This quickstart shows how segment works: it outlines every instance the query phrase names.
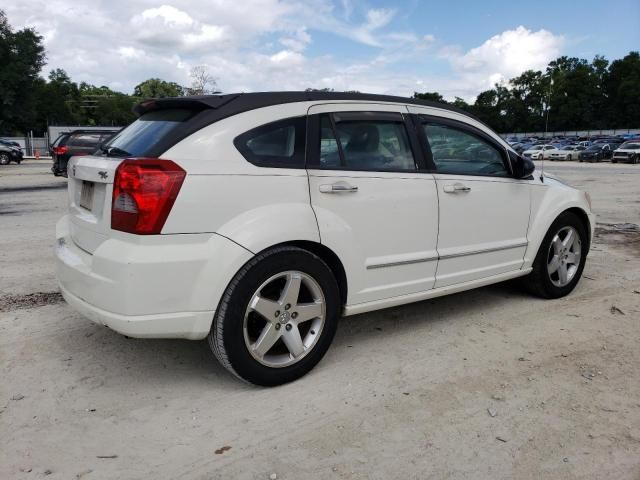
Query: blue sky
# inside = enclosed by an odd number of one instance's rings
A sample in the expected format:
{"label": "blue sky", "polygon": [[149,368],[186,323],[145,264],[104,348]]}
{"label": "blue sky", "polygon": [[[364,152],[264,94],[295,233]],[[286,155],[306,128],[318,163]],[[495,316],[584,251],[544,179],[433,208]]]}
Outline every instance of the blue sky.
{"label": "blue sky", "polygon": [[529,68],[540,69],[559,54],[590,59],[597,53],[614,60],[640,47],[640,0],[587,1],[548,1],[525,2],[488,0],[479,1],[291,0],[98,0],[89,3],[70,0],[21,0],[4,7],[13,27],[34,26],[44,37],[50,68],[63,68],[77,81],[84,81],[130,92],[138,82],[154,76],[188,85],[191,67],[205,65],[223,91],[242,91],[300,89],[311,87],[409,95],[415,91],[439,91],[447,97],[460,96],[469,100],[496,82],[503,82]]}

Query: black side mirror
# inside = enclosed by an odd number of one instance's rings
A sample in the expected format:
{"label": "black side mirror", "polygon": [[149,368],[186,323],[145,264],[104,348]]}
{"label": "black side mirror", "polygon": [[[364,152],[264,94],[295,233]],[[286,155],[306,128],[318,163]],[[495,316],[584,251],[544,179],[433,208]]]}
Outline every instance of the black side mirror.
{"label": "black side mirror", "polygon": [[512,151],[508,151],[510,160],[513,170],[513,177],[520,179],[525,179],[531,176],[535,170],[535,166],[534,162],[530,159],[523,157]]}

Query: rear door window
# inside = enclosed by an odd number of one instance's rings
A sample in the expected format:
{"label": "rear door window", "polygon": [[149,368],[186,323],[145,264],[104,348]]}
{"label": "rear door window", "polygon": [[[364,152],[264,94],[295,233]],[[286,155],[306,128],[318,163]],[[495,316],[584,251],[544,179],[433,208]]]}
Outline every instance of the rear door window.
{"label": "rear door window", "polygon": [[116,156],[134,156],[138,157],[153,156],[150,152],[162,141],[166,141],[167,137],[175,133],[187,121],[198,112],[190,109],[164,109],[149,112],[144,114],[127,127],[114,135],[104,146],[105,150],[109,150],[109,155]]}
{"label": "rear door window", "polygon": [[235,146],[248,161],[256,166],[282,168],[304,168],[305,152],[306,117],[295,117],[270,123],[253,129],[238,136],[234,141]]}
{"label": "rear door window", "polygon": [[321,114],[320,119],[320,138],[319,167],[331,169],[361,170],[372,171],[416,171],[416,165],[410,143],[404,119],[401,114],[382,112],[344,112],[332,114]]}

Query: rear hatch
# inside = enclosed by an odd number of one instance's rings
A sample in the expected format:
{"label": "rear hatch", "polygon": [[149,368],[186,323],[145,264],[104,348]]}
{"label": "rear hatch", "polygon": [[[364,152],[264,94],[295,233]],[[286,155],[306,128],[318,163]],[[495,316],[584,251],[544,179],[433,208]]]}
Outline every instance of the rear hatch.
{"label": "rear hatch", "polygon": [[118,165],[128,158],[158,158],[165,151],[190,133],[189,126],[200,114],[204,108],[197,102],[193,106],[180,104],[178,108],[166,108],[144,112],[137,120],[113,137],[95,153],[91,155],[75,156],[70,159],[68,170],[69,175],[68,186],[71,237],[80,248],[89,253],[93,253],[100,245],[112,235],[111,218],[113,184]]}
{"label": "rear hatch", "polygon": [[69,168],[68,188],[71,237],[78,246],[89,253],[93,253],[98,246],[109,237],[112,186],[117,166],[122,162],[124,158],[103,157],[92,155],[88,156],[72,157]]}

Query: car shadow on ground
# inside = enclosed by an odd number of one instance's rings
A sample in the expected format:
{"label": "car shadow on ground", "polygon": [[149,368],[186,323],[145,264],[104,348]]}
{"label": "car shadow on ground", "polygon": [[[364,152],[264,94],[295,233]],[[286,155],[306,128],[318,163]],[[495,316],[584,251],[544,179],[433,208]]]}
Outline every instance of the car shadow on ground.
{"label": "car shadow on ground", "polygon": [[[186,384],[208,388],[215,384],[216,390],[231,390],[240,391],[255,388],[240,381],[224,369],[213,356],[206,341],[143,339],[128,338],[107,328],[91,323],[74,312],[68,311],[74,318],[75,326],[71,334],[60,338],[60,349],[68,353],[70,358],[91,356],[91,364],[99,365],[96,372],[86,372],[81,368],[75,374],[83,378],[94,374],[105,375],[116,383],[132,383],[141,388],[145,385],[185,386]],[[533,298],[522,291],[511,281],[470,291],[341,319],[335,339],[327,355],[332,356],[332,350],[357,345],[354,355],[370,342],[379,342],[381,331],[390,336],[398,335],[434,324],[449,325],[468,321],[469,315],[483,309],[493,310],[514,302],[530,302]]]}

